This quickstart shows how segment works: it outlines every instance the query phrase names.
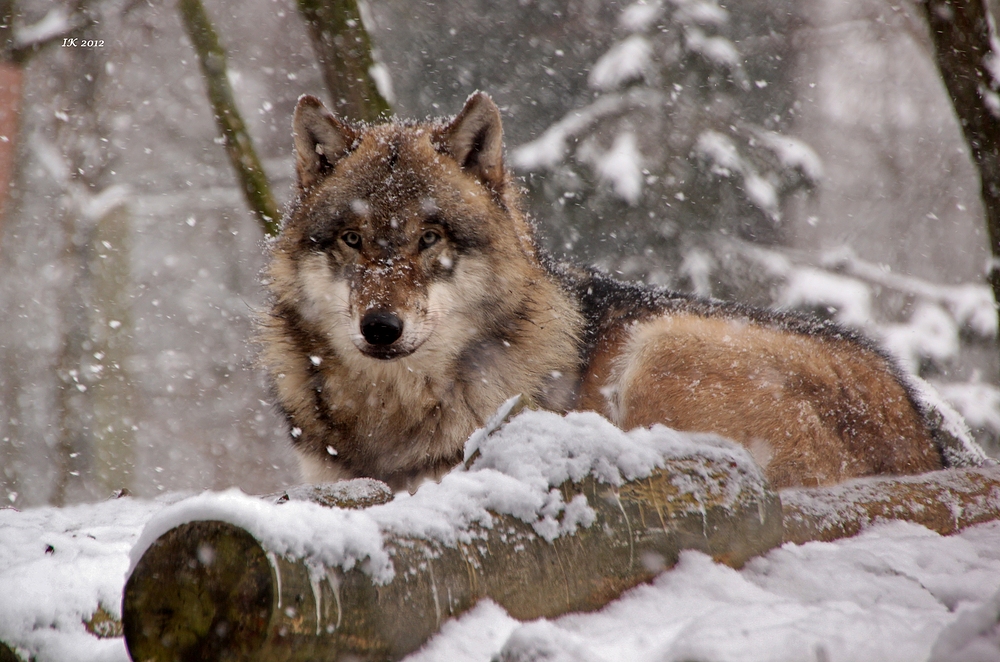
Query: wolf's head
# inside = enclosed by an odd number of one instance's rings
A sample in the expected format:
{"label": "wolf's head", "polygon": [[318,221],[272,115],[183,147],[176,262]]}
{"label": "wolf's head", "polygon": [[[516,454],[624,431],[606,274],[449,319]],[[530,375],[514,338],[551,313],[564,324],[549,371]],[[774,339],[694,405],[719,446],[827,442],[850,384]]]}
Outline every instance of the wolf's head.
{"label": "wolf's head", "polygon": [[313,96],[300,98],[293,119],[298,195],[275,247],[270,274],[279,305],[291,308],[322,335],[341,360],[358,366],[411,356],[419,351],[430,361],[447,358],[478,336],[503,334],[503,329],[488,328],[504,323],[522,302],[525,285],[539,264],[531,229],[517,208],[517,194],[503,165],[501,114],[487,95],[472,94],[462,111],[449,123],[390,123],[360,128],[337,119]]}

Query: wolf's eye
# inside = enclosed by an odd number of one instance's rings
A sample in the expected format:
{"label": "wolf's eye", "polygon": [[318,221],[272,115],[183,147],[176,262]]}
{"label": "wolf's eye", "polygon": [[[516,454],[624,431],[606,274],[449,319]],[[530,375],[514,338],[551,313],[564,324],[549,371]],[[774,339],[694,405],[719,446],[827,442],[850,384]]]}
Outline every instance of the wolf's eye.
{"label": "wolf's eye", "polygon": [[355,249],[360,249],[362,240],[360,234],[354,231],[347,231],[341,237],[342,241],[349,247]]}
{"label": "wolf's eye", "polygon": [[427,230],[422,235],[420,239],[420,248],[425,249],[437,243],[441,239],[441,235],[437,232],[433,230]]}

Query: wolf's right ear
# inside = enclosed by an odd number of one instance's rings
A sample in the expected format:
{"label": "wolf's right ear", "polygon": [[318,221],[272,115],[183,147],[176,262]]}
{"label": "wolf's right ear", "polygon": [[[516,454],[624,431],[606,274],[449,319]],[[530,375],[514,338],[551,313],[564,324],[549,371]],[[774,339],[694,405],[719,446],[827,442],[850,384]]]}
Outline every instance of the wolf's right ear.
{"label": "wolf's right ear", "polygon": [[298,183],[301,190],[308,190],[330,172],[337,161],[349,153],[357,137],[356,131],[333,116],[318,98],[310,95],[302,95],[297,102],[293,118],[293,135]]}

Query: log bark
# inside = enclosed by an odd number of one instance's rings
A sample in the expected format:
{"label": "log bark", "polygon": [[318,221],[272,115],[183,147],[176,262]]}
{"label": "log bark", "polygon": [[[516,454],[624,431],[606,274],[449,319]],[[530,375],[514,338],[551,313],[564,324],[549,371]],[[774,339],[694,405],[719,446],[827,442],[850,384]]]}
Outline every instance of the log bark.
{"label": "log bark", "polygon": [[943,535],[950,535],[972,525],[1000,518],[1000,467],[942,470],[914,476],[863,479],[825,488],[787,489],[781,491],[785,542],[830,541],[855,535],[874,523],[890,520],[903,520],[922,525]]}
{"label": "log bark", "polygon": [[[126,643],[133,660],[397,660],[421,646],[447,620],[472,608],[480,599],[490,597],[516,618],[526,620],[597,609],[676,562],[681,549],[699,549],[734,567],[782,542],[780,501],[768,490],[761,499],[744,491],[733,503],[726,491],[733,485],[730,467],[711,467],[707,473],[683,462],[616,489],[589,479],[562,487],[567,504],[577,494],[585,494],[598,519],[589,527],[548,542],[516,517],[498,515],[490,529],[472,530],[473,544],[450,547],[419,539],[387,538],[385,542],[397,571],[393,581],[377,586],[361,569],[315,568],[300,560],[275,556],[244,530],[221,521],[190,522],[168,532],[146,551],[126,584],[122,609]],[[710,499],[695,504],[678,492],[669,472],[706,483]]]}

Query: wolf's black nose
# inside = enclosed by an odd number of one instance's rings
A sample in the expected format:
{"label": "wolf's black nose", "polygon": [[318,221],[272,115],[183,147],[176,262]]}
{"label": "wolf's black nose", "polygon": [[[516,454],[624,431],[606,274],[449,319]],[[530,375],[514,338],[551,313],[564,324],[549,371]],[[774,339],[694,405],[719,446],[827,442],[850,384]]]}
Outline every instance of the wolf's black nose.
{"label": "wolf's black nose", "polygon": [[402,334],[403,322],[398,316],[390,312],[375,310],[365,314],[361,321],[361,332],[368,343],[381,346],[389,345],[396,341]]}

